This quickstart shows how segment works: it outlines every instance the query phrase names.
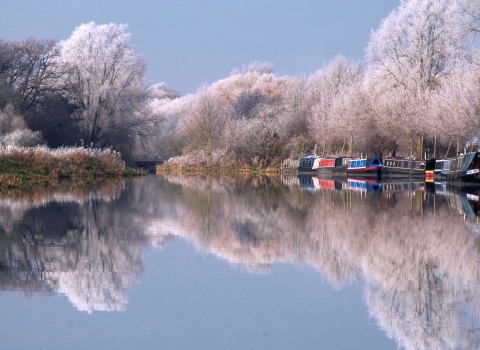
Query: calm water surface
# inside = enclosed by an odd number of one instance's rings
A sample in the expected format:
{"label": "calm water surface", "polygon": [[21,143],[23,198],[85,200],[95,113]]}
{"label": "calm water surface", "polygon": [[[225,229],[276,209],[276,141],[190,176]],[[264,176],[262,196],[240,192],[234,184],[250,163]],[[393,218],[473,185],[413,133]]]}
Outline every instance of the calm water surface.
{"label": "calm water surface", "polygon": [[372,184],[311,178],[286,178],[275,180],[264,178],[168,177],[147,176],[133,181],[107,183],[88,188],[66,184],[57,188],[8,194],[0,196],[0,349],[458,349],[480,349],[480,250],[477,188],[454,188],[439,184],[409,183]]}

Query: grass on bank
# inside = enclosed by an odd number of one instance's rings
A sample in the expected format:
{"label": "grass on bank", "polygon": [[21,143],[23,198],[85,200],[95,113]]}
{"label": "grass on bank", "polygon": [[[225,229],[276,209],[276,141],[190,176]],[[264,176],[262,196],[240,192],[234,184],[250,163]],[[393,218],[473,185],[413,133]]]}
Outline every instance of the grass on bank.
{"label": "grass on bank", "polygon": [[230,166],[232,165],[224,166],[220,165],[208,166],[196,166],[174,165],[176,166],[168,165],[157,165],[156,170],[156,175],[280,175],[280,167],[274,166],[265,168],[249,166]]}
{"label": "grass on bank", "polygon": [[100,149],[77,147],[64,147],[56,149],[51,149],[42,146],[29,148],[11,147],[0,150],[0,190],[4,190],[45,183],[54,183],[62,179],[90,179],[114,177],[138,176],[145,173],[140,170],[127,168],[119,153],[109,148]]}

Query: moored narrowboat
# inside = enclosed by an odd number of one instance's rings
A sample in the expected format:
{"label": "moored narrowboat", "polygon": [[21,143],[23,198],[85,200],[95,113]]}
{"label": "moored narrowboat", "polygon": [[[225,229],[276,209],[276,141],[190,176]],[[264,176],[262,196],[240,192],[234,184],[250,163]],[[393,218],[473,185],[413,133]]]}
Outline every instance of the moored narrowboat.
{"label": "moored narrowboat", "polygon": [[318,174],[327,174],[333,176],[346,176],[349,158],[345,157],[338,157],[334,158],[324,158],[320,160],[318,164],[318,168],[314,169]]}
{"label": "moored narrowboat", "polygon": [[[425,171],[427,168],[427,160],[417,160],[413,158],[387,158],[383,160],[382,173],[382,178],[402,178],[421,179],[425,179],[426,175]],[[430,161],[429,163],[429,167],[432,166]]]}
{"label": "moored narrowboat", "polygon": [[437,159],[434,158],[426,160],[425,165],[425,182],[433,183],[434,181],[434,173],[436,164],[436,160]]}
{"label": "moored narrowboat", "polygon": [[322,158],[317,156],[308,156],[306,157],[302,157],[299,162],[298,169],[298,173],[301,174],[308,174],[315,173],[319,163]]}
{"label": "moored narrowboat", "polygon": [[447,177],[450,171],[450,166],[451,160],[449,159],[437,159],[435,163],[434,170],[434,180],[437,181],[443,181],[447,180]]}
{"label": "moored narrowboat", "polygon": [[446,177],[448,181],[461,182],[480,183],[480,152],[476,151],[477,152],[472,152],[450,159],[450,166],[449,171]]}
{"label": "moored narrowboat", "polygon": [[372,157],[368,158],[355,159],[349,159],[347,170],[347,176],[364,177],[369,177],[377,179],[381,179],[382,162],[380,158],[376,157]]}

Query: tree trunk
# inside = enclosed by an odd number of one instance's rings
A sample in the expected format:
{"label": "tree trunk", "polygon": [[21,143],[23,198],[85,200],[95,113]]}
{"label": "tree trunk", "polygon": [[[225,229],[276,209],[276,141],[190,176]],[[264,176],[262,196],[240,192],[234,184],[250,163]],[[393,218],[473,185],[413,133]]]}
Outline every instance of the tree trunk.
{"label": "tree trunk", "polygon": [[353,149],[352,151],[353,145],[353,136],[354,135],[350,134],[349,145],[349,157],[352,157]]}
{"label": "tree trunk", "polygon": [[423,159],[423,147],[424,135],[422,131],[422,133],[418,139],[418,143],[416,149],[416,155],[417,159]]}
{"label": "tree trunk", "polygon": [[341,156],[343,156],[344,152],[345,145],[346,143],[346,139],[344,139],[344,143],[343,143],[341,152]]}
{"label": "tree trunk", "polygon": [[451,147],[452,141],[451,139],[450,142],[449,142],[445,156],[445,158],[448,158],[448,155]]}

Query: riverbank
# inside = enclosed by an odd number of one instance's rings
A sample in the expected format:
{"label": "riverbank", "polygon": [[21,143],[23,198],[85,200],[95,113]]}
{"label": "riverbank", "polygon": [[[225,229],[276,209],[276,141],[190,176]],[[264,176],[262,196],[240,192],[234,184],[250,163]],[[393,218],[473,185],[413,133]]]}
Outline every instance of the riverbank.
{"label": "riverbank", "polygon": [[108,148],[104,149],[98,149],[78,147],[67,147],[56,149],[50,149],[46,147],[37,147],[33,148],[12,148],[0,150],[0,191],[15,189],[38,185],[54,184],[61,180],[67,179],[84,181],[105,178],[141,176],[146,173],[142,170],[127,168],[119,153]]}
{"label": "riverbank", "polygon": [[217,165],[213,166],[185,166],[157,165],[156,170],[156,175],[228,175],[262,175],[277,176],[281,174],[281,170],[280,166],[275,166],[263,168],[250,166],[240,166],[242,167]]}

